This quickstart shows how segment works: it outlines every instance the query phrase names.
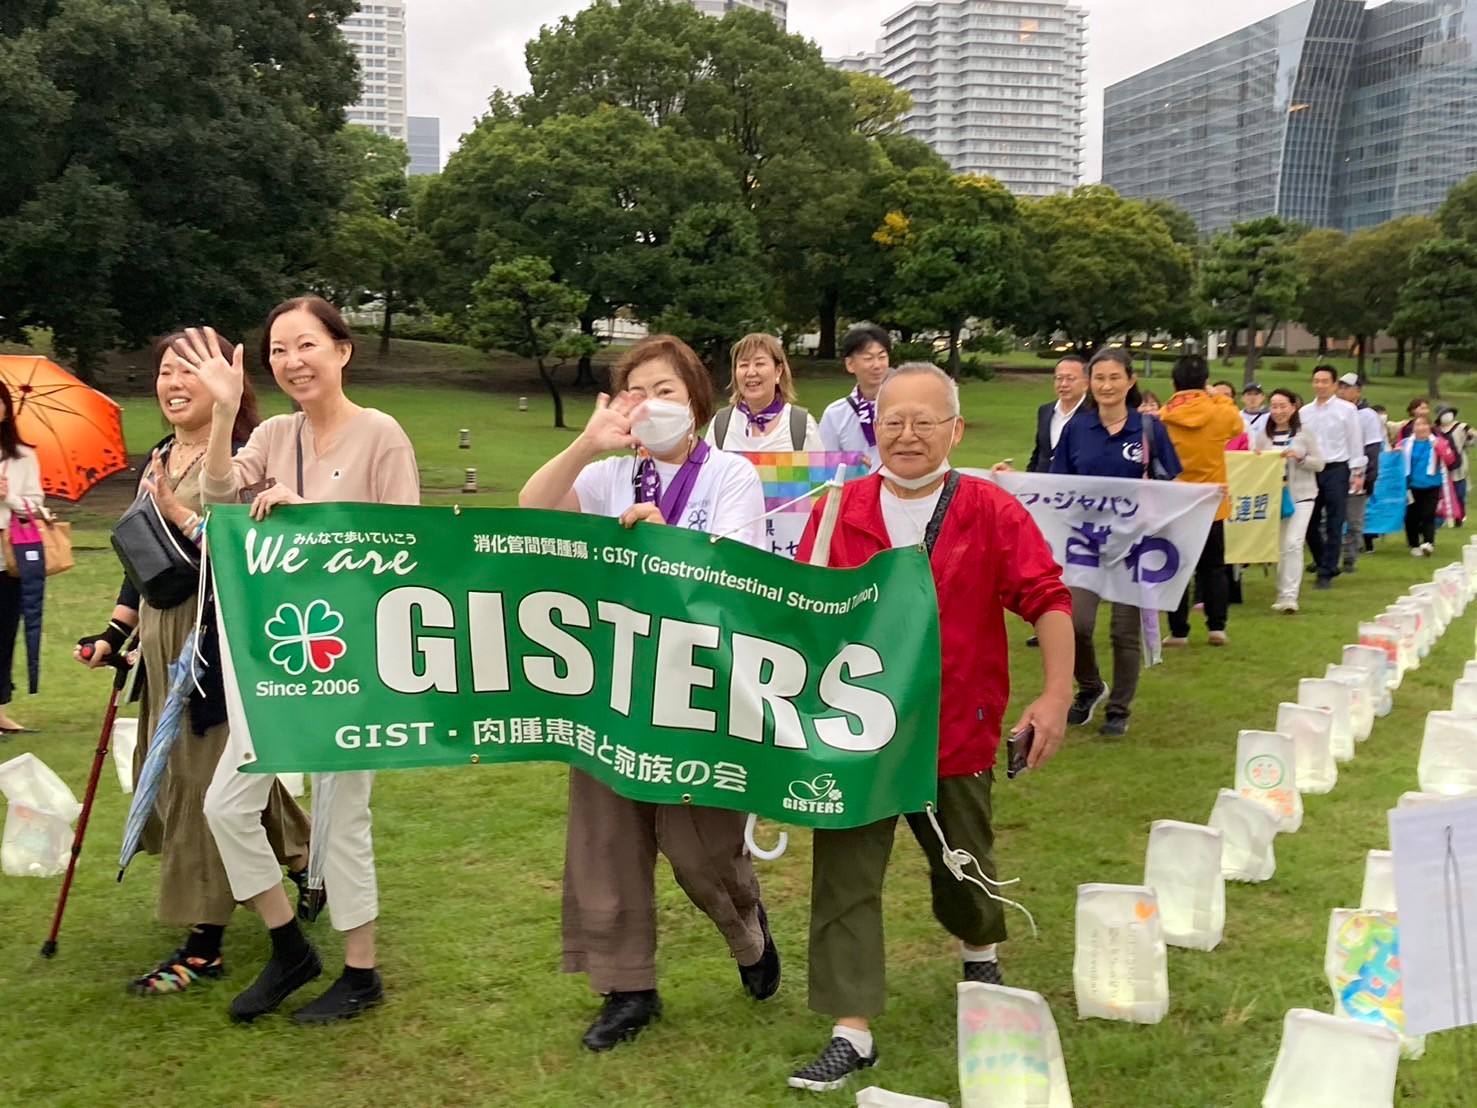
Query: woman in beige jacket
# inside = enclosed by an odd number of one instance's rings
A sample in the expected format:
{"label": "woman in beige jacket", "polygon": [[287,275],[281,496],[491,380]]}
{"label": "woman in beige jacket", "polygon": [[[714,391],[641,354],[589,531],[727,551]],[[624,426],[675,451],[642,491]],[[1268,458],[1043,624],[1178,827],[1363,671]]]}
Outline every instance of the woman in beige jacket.
{"label": "woman in beige jacket", "polygon": [[1299,399],[1291,390],[1280,388],[1272,392],[1269,403],[1270,416],[1253,435],[1252,448],[1257,451],[1278,450],[1285,459],[1284,487],[1292,502],[1293,513],[1282,517],[1278,574],[1278,597],[1272,610],[1288,614],[1298,613],[1304,541],[1318,492],[1316,475],[1324,468],[1324,462],[1316,435],[1303,429],[1298,415]]}

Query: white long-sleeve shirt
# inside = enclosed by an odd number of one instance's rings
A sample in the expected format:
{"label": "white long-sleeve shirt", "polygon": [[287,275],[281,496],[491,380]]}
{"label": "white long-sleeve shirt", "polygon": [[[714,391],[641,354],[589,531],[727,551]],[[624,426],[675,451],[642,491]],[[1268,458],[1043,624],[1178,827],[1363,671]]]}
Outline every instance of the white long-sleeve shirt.
{"label": "white long-sleeve shirt", "polygon": [[9,480],[9,494],[0,504],[0,529],[8,528],[13,511],[38,513],[44,506],[44,494],[41,485],[39,463],[35,452],[29,447],[22,445],[17,458],[0,460],[0,475]]}
{"label": "white long-sleeve shirt", "polygon": [[1315,401],[1305,404],[1298,413],[1303,426],[1311,430],[1317,437],[1326,465],[1347,463],[1352,471],[1362,472],[1367,461],[1364,451],[1364,435],[1355,405],[1335,397],[1323,402]]}

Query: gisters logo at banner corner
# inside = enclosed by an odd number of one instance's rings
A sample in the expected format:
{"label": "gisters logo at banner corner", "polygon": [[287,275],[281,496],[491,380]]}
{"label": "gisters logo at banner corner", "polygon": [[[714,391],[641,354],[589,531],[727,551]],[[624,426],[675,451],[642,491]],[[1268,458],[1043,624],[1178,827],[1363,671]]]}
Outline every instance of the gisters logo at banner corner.
{"label": "gisters logo at banner corner", "polygon": [[858,569],[822,569],[680,527],[622,528],[616,520],[558,512],[339,504],[284,507],[257,523],[238,505],[213,509],[210,525],[230,727],[250,749],[245,772],[332,772],[539,761],[566,763],[639,802],[721,807],[811,827],[848,828],[923,809],[936,794],[940,684],[937,600],[927,557],[915,548],[885,551]]}
{"label": "gisters logo at banner corner", "polygon": [[344,623],[342,615],[333,609],[325,599],[315,599],[303,609],[289,603],[281,604],[264,628],[266,636],[274,642],[269,654],[270,660],[291,676],[302,676],[310,666],[315,673],[324,674],[331,672],[336,662],[346,654],[347,645],[339,635]]}

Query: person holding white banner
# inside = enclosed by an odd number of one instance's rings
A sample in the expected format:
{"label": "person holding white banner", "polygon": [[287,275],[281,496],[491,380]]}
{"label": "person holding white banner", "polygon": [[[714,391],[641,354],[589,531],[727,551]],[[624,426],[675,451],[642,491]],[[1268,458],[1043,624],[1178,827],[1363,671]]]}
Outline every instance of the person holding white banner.
{"label": "person holding white banner", "polygon": [[783,346],[775,337],[766,333],[752,333],[739,340],[731,350],[732,382],[730,406],[717,412],[707,432],[706,442],[720,450],[755,453],[784,453],[822,450],[822,440],[815,422],[808,412],[794,403],[796,396],[793,378]]}
{"label": "person holding white banner", "polygon": [[[1052,473],[1137,479],[1174,480],[1183,468],[1163,423],[1138,411],[1141,401],[1132,360],[1122,349],[1105,349],[1096,354],[1089,365],[1090,409],[1067,424],[1053,458]],[[1075,676],[1078,690],[1067,717],[1070,725],[1081,726],[1090,723],[1098,707],[1107,701],[1107,714],[1099,733],[1109,737],[1125,736],[1142,660],[1141,611],[1137,606],[1113,602],[1110,632],[1113,654],[1113,678],[1111,690],[1101,678],[1093,642],[1100,599],[1098,593],[1075,587],[1070,589],[1076,645]]]}
{"label": "person holding white banner", "polygon": [[1253,448],[1258,451],[1278,450],[1286,461],[1280,536],[1280,554],[1278,570],[1278,597],[1271,610],[1288,614],[1298,613],[1302,568],[1302,550],[1318,492],[1317,477],[1324,464],[1318,438],[1301,425],[1297,395],[1285,388],[1278,388],[1271,393],[1269,419],[1255,437]]}

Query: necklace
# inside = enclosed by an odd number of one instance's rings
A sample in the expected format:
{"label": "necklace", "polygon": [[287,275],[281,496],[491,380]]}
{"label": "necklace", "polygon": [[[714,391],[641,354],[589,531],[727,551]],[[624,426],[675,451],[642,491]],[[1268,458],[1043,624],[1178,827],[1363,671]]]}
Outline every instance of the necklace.
{"label": "necklace", "polygon": [[[209,443],[195,444],[180,444],[177,439],[174,447],[169,450],[167,458],[167,468],[170,476],[177,480],[187,473],[198,462],[202,459]],[[181,453],[180,447],[189,451],[178,458],[176,453]]]}

